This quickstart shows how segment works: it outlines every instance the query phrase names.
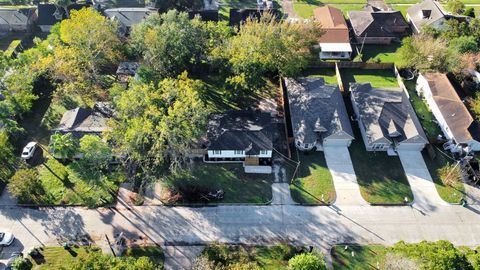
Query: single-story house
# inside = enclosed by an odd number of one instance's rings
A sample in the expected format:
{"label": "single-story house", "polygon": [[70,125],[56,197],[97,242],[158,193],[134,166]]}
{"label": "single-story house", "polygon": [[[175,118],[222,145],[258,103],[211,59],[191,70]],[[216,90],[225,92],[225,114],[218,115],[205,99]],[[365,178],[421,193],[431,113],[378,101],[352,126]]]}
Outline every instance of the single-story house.
{"label": "single-story house", "polygon": [[353,11],[347,12],[352,26],[354,35],[357,43],[364,44],[389,44],[395,41],[400,41],[402,37],[406,36],[408,33],[409,25],[405,20],[401,12],[393,10],[381,10],[372,6],[366,6],[363,10],[357,11]]}
{"label": "single-story house", "polygon": [[31,30],[34,26],[36,19],[37,19],[36,8],[0,8],[0,32],[26,32]]}
{"label": "single-story house", "polygon": [[441,30],[445,29],[446,25],[446,21],[450,19],[455,19],[461,21],[469,21],[469,17],[467,16],[454,15],[446,12],[438,1],[432,0],[423,0],[423,1],[412,6],[407,9],[407,20],[411,25],[414,33],[420,33],[422,27],[427,26],[432,27],[436,29]]}
{"label": "single-story house", "polygon": [[133,78],[138,79],[138,74],[137,72],[141,65],[137,62],[120,62],[116,72],[116,77],[118,82],[126,87],[128,84],[129,78]]}
{"label": "single-story house", "polygon": [[405,92],[399,88],[374,88],[368,83],[352,83],[350,86],[352,104],[367,151],[388,151],[389,154],[395,155],[395,150],[422,150],[428,141],[421,125]]}
{"label": "single-story house", "polygon": [[418,76],[416,90],[426,101],[437,121],[446,138],[451,141],[452,145],[451,151],[457,151],[464,148],[467,152],[474,151],[480,151],[480,124],[473,118],[455,90],[448,78],[445,74],[437,73],[425,73]]}
{"label": "single-story house", "polygon": [[128,35],[133,25],[138,24],[144,19],[150,15],[158,12],[158,9],[144,7],[142,8],[132,7],[124,8],[113,8],[104,10],[105,16],[119,23],[119,30],[121,35]]}
{"label": "single-story house", "polygon": [[352,51],[352,48],[350,44],[349,31],[347,24],[340,9],[335,8],[327,5],[327,6],[320,7],[314,10],[314,18],[321,26],[321,28],[324,32],[319,41],[320,51],[320,59],[350,59]]}
{"label": "single-story house", "polygon": [[209,117],[207,131],[207,154],[204,158],[206,162],[240,162],[244,164],[246,172],[256,172],[271,173],[271,167],[273,147],[272,132],[272,128],[273,120],[271,114],[258,111],[248,110],[230,111],[220,114],[211,114]]}
{"label": "single-story house", "polygon": [[72,133],[73,136],[78,139],[88,134],[93,135],[99,135],[108,129],[107,121],[113,116],[113,110],[108,102],[97,102],[92,109],[89,109],[78,107],[74,109],[66,111],[63,115],[59,125],[52,131],[55,133],[62,133],[60,134]]}
{"label": "single-story house", "polygon": [[[52,26],[57,23],[67,18],[67,15],[64,8],[53,4],[46,3],[44,4],[38,4],[37,11],[38,15],[37,24],[40,28],[42,32],[49,32]],[[85,4],[81,4],[73,3],[67,7],[69,14],[73,10],[79,10],[89,6]]]}
{"label": "single-story house", "polygon": [[315,149],[323,151],[323,147],[332,146],[350,146],[354,136],[342,95],[337,85],[326,85],[323,78],[300,78],[296,80],[291,78],[286,78],[285,83],[287,90],[288,101],[295,146],[302,151]]}

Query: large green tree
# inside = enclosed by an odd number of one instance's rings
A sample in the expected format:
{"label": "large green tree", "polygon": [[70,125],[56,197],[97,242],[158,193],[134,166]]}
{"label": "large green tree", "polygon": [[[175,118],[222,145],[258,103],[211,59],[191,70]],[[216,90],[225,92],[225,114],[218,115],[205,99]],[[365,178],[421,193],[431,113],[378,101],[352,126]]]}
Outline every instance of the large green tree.
{"label": "large green tree", "polygon": [[173,170],[181,166],[187,152],[193,144],[197,142],[198,138],[204,134],[207,114],[207,110],[198,93],[203,87],[203,82],[188,78],[186,72],[175,79],[164,79],[157,86],[152,83],[146,84],[139,82],[133,85],[131,90],[125,91],[115,103],[117,112],[116,119],[111,122],[113,130],[108,135],[116,145],[115,149],[137,164],[142,164],[145,171],[154,170],[155,166],[166,162]]}
{"label": "large green tree", "polygon": [[82,164],[88,167],[92,167],[97,170],[103,168],[107,166],[109,161],[112,157],[112,152],[110,148],[106,142],[102,140],[99,136],[93,135],[86,135],[81,138],[79,143],[80,147],[79,149],[81,154],[83,154],[81,161]]}
{"label": "large green tree", "polygon": [[11,194],[19,200],[19,202],[26,203],[31,203],[36,202],[39,197],[43,194],[43,188],[39,179],[37,171],[33,169],[20,169],[13,175],[8,184],[8,189]]}
{"label": "large green tree", "polygon": [[77,152],[77,145],[71,133],[63,134],[58,133],[54,133],[50,139],[49,150],[55,158],[60,159],[72,159]]}
{"label": "large green tree", "polygon": [[172,10],[163,14],[153,14],[148,17],[141,23],[133,27],[131,38],[131,43],[133,50],[143,57],[145,64],[162,77],[174,77],[186,70],[190,70],[190,67],[200,62],[203,57],[208,36],[202,25],[203,24],[198,18],[190,20],[187,13]]}

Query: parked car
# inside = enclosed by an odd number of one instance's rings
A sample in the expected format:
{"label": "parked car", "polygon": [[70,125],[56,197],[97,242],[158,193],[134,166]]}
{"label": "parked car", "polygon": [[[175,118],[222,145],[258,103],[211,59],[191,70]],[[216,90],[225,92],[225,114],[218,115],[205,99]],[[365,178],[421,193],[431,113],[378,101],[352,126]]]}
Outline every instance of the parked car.
{"label": "parked car", "polygon": [[21,156],[21,158],[26,159],[30,159],[33,155],[37,147],[37,143],[35,142],[29,142],[23,149]]}
{"label": "parked car", "polygon": [[0,232],[0,246],[7,246],[11,245],[15,238],[12,233],[4,232]]}
{"label": "parked car", "polygon": [[18,257],[23,257],[23,254],[19,252],[13,252],[9,258],[6,264],[5,269],[6,270],[11,270],[12,268],[12,266],[15,261]]}

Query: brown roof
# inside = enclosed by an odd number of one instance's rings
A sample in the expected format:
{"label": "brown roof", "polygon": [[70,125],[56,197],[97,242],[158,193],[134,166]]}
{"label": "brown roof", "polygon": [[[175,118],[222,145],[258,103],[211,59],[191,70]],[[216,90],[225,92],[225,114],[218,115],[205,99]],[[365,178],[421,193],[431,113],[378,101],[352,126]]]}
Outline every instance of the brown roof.
{"label": "brown roof", "polygon": [[329,6],[324,6],[318,8],[314,10],[314,17],[316,21],[320,23],[322,28],[325,32],[320,39],[320,43],[349,43],[349,33],[347,25],[342,13],[339,9]]}
{"label": "brown roof", "polygon": [[477,141],[480,134],[480,131],[477,124],[458,95],[454,88],[445,74],[437,73],[427,73],[423,75],[428,82],[434,100],[453,135],[456,142],[462,143],[473,139]]}

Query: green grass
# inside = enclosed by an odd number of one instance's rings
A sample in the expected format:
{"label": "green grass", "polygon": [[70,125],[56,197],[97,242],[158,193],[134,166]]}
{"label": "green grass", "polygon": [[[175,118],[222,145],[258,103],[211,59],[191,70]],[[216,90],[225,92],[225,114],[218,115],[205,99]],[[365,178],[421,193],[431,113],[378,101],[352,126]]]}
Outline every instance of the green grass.
{"label": "green grass", "polygon": [[322,69],[317,69],[311,70],[307,72],[304,72],[303,76],[310,77],[314,78],[321,77],[323,78],[326,84],[331,84],[338,85],[335,69],[320,68]]}
{"label": "green grass", "polygon": [[[217,265],[229,265],[237,263],[245,264],[246,263],[255,263],[260,269],[269,270],[286,270],[287,266],[288,260],[295,255],[296,251],[295,247],[289,245],[283,244],[271,246],[254,246],[213,244],[206,247],[202,254]],[[221,269],[229,269],[228,267]]]}
{"label": "green grass", "polygon": [[438,170],[449,163],[455,162],[449,159],[443,154],[434,146],[435,152],[435,157],[432,159],[424,149],[423,156],[426,164],[430,174],[434,182],[438,192],[441,198],[445,201],[451,203],[459,203],[463,197],[464,191],[464,187],[463,182],[459,182],[453,186],[449,186],[442,183],[442,181],[439,176]]}
{"label": "green grass", "polygon": [[111,173],[107,175],[95,175],[95,172],[83,169],[75,162],[65,165],[50,157],[45,163],[37,167],[44,194],[36,203],[43,204],[57,204],[94,206],[103,205],[115,201],[116,194],[118,190],[118,182],[126,177],[121,173]]}
{"label": "green grass", "polygon": [[[348,249],[345,249],[345,245],[337,245],[332,247],[331,253],[333,262],[333,268],[336,270],[356,270],[377,269],[377,264],[382,265],[385,258],[387,252],[387,248],[383,246],[377,245],[367,245],[363,246],[353,245],[348,245]],[[352,251],[354,252],[354,256],[352,256]]]}
{"label": "green grass", "polygon": [[89,254],[93,252],[101,252],[99,248],[81,247],[71,247],[70,251],[62,247],[42,247],[40,251],[41,254],[40,259],[36,258],[35,259],[30,257],[30,261],[31,261],[33,265],[32,269],[39,270],[49,270],[68,269],[68,267],[73,265],[78,259],[85,257]]}
{"label": "green grass", "polygon": [[388,156],[385,150],[376,152],[370,151],[366,151],[364,143],[357,123],[352,126],[356,137],[349,149],[350,153],[362,196],[367,202],[375,204],[403,204],[405,196],[409,198],[409,202],[413,200],[413,196],[406,176],[400,160],[397,156]]}
{"label": "green grass", "polygon": [[328,204],[333,202],[335,199],[335,191],[332,176],[327,166],[323,152],[311,152],[307,153],[299,153],[300,166],[298,172],[298,177],[293,184],[290,185],[292,199],[299,203],[318,204],[322,204],[322,194],[323,196],[323,202]]}
{"label": "green grass", "polygon": [[410,5],[401,5],[393,4],[391,5],[394,10],[400,11],[405,18],[407,17],[407,9],[412,6]]}
{"label": "green grass", "polygon": [[175,175],[167,175],[161,180],[169,187],[183,195],[179,202],[188,203],[199,202],[199,198],[196,198],[200,192],[221,190],[225,191],[224,199],[219,202],[225,203],[268,203],[272,198],[272,194],[271,185],[273,181],[273,175],[261,174],[249,174],[245,173],[242,164],[209,164],[201,162],[195,162],[190,169]]}
{"label": "green grass", "polygon": [[294,10],[297,14],[299,16],[303,18],[311,18],[313,15],[313,10],[321,6],[326,5],[331,5],[341,10],[346,18],[348,12],[354,10],[361,10],[365,5],[367,1],[357,0],[330,0],[325,2],[321,2],[313,0],[308,3],[309,1],[302,2],[300,1],[293,3]]}
{"label": "green grass", "polygon": [[125,256],[130,257],[138,258],[141,257],[147,257],[151,259],[160,269],[163,269],[164,261],[164,255],[163,251],[160,247],[154,246],[137,246],[133,247],[129,247],[125,252]]}
{"label": "green grass", "polygon": [[398,56],[396,52],[401,45],[400,43],[395,43],[388,45],[368,45],[368,44],[363,47],[363,61],[368,62],[394,63],[398,61]]}
{"label": "green grass", "polygon": [[441,128],[437,125],[435,118],[425,102],[418,96],[415,89],[416,85],[416,79],[408,81],[404,81],[404,83],[407,88],[410,98],[413,107],[421,123],[430,142],[435,142],[437,135],[442,134]]}
{"label": "green grass", "polygon": [[343,84],[346,89],[349,89],[349,83],[353,82],[362,83],[371,83],[372,87],[379,88],[399,88],[398,82],[394,75],[393,71],[389,69],[387,70],[374,70],[352,69],[345,69],[340,69]]}

